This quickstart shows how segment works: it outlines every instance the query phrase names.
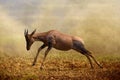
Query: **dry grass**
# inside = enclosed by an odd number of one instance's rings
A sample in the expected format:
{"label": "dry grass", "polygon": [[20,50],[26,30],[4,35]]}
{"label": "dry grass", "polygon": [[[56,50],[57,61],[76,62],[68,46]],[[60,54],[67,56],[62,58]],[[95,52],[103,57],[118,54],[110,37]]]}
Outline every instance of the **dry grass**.
{"label": "dry grass", "polygon": [[[101,69],[96,65],[94,63],[95,68],[94,69],[90,69],[90,65],[89,65],[87,60],[83,56],[77,57],[79,55],[75,54],[70,55],[70,57],[68,56],[70,54],[60,54],[55,56],[52,54],[50,54],[47,58],[44,64],[44,69],[42,70],[39,69],[42,57],[39,57],[37,64],[35,66],[31,66],[31,64],[33,60],[33,58],[19,57],[1,57],[0,60],[0,80],[119,80],[120,78],[120,57],[118,56],[106,56],[97,58],[104,67],[105,68]],[[73,56],[75,57],[71,58]]]}

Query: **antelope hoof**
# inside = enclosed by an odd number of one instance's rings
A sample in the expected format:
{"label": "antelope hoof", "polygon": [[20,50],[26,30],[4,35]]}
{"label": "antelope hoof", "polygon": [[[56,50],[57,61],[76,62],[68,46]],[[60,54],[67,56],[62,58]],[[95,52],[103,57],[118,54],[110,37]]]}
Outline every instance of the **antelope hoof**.
{"label": "antelope hoof", "polygon": [[34,66],[36,64],[34,63],[31,65]]}
{"label": "antelope hoof", "polygon": [[41,70],[44,68],[40,67],[40,71]]}
{"label": "antelope hoof", "polygon": [[94,69],[94,67],[91,67],[91,69]]}
{"label": "antelope hoof", "polygon": [[101,65],[100,68],[103,68]]}

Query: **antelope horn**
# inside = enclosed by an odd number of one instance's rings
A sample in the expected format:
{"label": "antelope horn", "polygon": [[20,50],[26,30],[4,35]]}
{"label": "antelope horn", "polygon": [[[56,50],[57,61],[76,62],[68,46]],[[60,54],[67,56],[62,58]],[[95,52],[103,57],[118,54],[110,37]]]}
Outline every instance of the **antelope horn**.
{"label": "antelope horn", "polygon": [[25,28],[24,32],[24,36],[26,36],[28,33],[28,29],[26,30]]}
{"label": "antelope horn", "polygon": [[36,28],[31,34],[31,36],[36,32]]}

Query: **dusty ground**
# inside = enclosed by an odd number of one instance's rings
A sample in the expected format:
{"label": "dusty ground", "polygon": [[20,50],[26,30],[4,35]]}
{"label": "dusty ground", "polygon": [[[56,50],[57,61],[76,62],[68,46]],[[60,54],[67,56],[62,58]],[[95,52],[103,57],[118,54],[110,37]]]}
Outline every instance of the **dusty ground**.
{"label": "dusty ground", "polygon": [[[103,58],[99,59],[101,64],[102,64],[104,68],[102,69],[101,69],[96,65],[94,63],[95,68],[94,69],[90,69],[90,65],[89,65],[87,60],[85,59],[82,60],[74,59],[69,60],[69,58],[64,59],[56,58],[46,59],[45,63],[44,64],[44,69],[42,70],[39,69],[40,65],[41,59],[38,59],[38,61],[36,65],[35,66],[31,66],[31,64],[33,60],[33,58],[17,57],[7,57],[5,58],[1,57],[0,60],[0,80],[120,80],[120,57],[112,59],[111,57],[107,59],[108,58]],[[49,58],[51,56],[47,57]]]}

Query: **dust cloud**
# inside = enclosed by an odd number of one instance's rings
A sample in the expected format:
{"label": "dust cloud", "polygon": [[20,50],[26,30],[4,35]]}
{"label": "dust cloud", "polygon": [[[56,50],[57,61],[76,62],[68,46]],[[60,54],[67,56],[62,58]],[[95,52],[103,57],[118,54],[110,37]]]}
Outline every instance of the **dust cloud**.
{"label": "dust cloud", "polygon": [[[109,54],[119,54],[120,50],[119,51],[120,43],[119,39],[120,40],[119,36],[120,32],[120,26],[119,28],[120,22],[120,5],[119,7],[120,1],[118,0],[55,0],[49,1],[51,0],[47,0],[37,1],[31,0],[29,1],[17,2],[16,0],[16,3],[9,2],[9,4],[4,2],[4,1],[0,3],[0,11],[1,11],[0,16],[0,37],[1,35],[0,42],[0,54],[11,55],[22,55],[27,53],[25,49],[24,29],[29,29],[29,33],[30,32],[35,29],[37,29],[37,32],[42,32],[47,31],[52,29],[56,29],[60,31],[71,35],[80,36],[85,42],[86,47],[90,50],[96,54],[104,54],[102,53]],[[32,45],[35,47],[31,47],[36,50],[38,46],[34,45]],[[1,3],[4,3],[4,5],[2,4]],[[22,6],[21,8],[19,7]]]}

